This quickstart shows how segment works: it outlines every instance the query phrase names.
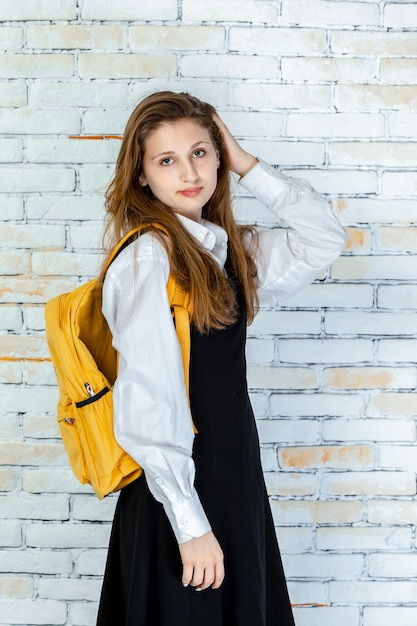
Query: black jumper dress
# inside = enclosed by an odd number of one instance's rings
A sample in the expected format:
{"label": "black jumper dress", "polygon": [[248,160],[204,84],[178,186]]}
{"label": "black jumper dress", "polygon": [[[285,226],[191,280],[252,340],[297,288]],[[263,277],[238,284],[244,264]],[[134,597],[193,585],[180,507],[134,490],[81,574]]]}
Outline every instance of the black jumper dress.
{"label": "black jumper dress", "polygon": [[175,537],[162,507],[150,493],[143,476],[122,490],[116,507],[98,615],[97,626],[294,626],[294,622],[261,467],[257,430],[247,391],[245,351],[246,329],[246,315],[243,299],[238,292],[238,317],[235,323],[222,330],[203,335],[191,328],[190,399],[193,418],[198,431],[195,440],[193,454],[196,470],[195,486],[213,530],[223,550],[225,559],[225,579],[220,589],[197,592],[193,587],[184,588],[181,582],[182,567]]}

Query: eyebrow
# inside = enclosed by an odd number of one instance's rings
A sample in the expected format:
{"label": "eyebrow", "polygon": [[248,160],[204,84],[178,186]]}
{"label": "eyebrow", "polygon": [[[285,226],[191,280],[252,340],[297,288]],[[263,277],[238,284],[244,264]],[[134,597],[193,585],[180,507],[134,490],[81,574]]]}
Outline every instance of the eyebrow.
{"label": "eyebrow", "polygon": [[[167,156],[174,155],[176,151],[164,151],[161,153],[157,154],[150,159],[153,160],[159,158],[163,156]],[[193,144],[190,148],[192,150],[196,148],[198,146],[202,144],[206,145],[210,145],[210,142],[209,142],[202,140]]]}

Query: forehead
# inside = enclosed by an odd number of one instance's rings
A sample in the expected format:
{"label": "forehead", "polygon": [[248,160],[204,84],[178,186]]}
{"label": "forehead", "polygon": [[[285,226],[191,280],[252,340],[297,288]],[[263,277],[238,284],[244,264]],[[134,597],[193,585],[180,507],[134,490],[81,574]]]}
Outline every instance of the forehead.
{"label": "forehead", "polygon": [[154,130],[150,132],[145,140],[145,150],[161,150],[166,149],[174,152],[176,148],[191,146],[199,142],[205,142],[212,143],[209,131],[205,128],[196,120],[187,118],[178,120],[163,122],[157,126]]}

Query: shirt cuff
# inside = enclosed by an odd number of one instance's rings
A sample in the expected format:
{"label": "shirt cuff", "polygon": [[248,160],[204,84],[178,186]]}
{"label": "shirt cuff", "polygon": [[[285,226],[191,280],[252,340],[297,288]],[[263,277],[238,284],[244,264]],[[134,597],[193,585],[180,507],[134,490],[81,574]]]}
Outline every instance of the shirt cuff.
{"label": "shirt cuff", "polygon": [[172,508],[164,505],[165,512],[173,529],[176,539],[179,544],[184,543],[194,538],[202,536],[211,530],[211,528],[196,492],[191,498],[181,503],[176,505]]}
{"label": "shirt cuff", "polygon": [[269,206],[281,190],[284,194],[288,187],[288,178],[263,160],[259,159],[259,163],[254,166],[246,175],[239,180],[239,184],[261,201],[264,205]]}

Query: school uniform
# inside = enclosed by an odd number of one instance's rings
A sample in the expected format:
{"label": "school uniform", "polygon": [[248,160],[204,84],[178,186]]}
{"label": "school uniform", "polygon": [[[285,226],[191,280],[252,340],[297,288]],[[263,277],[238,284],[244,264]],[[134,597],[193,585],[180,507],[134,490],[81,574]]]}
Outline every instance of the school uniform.
{"label": "school uniform", "polygon": [[[237,294],[237,319],[233,325],[202,335],[191,325],[190,384],[190,403],[185,390],[180,350],[172,321],[166,290],[170,261],[160,241],[150,233],[144,234],[119,254],[107,273],[103,289],[103,311],[113,335],[113,343],[119,354],[119,371],[113,392],[115,412],[115,435],[121,446],[144,468],[144,476],[122,490],[116,508],[97,624],[103,626],[293,626],[294,623],[262,472],[256,426],[247,390],[245,353],[246,313],[243,299],[228,260],[227,235],[223,229],[203,219],[198,223],[178,215],[183,225],[213,257],[227,275]],[[255,259],[258,271],[257,288],[261,306],[277,304],[315,279],[339,254],[346,240],[344,231],[323,198],[305,182],[287,178],[261,161],[239,182],[275,214],[280,229],[259,229],[259,245]],[[212,529],[224,553],[226,577],[220,589],[200,591],[181,585],[182,567],[177,544],[205,534]]]}

